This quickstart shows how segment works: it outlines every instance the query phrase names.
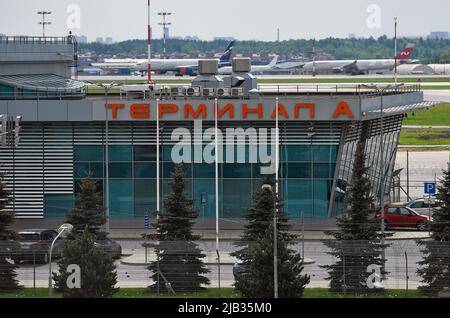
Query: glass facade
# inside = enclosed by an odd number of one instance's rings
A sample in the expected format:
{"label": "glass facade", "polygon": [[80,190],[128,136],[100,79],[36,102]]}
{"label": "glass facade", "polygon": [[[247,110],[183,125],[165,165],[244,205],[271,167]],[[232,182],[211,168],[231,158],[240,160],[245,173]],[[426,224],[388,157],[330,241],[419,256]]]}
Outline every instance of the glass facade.
{"label": "glass facade", "polygon": [[[295,221],[303,213],[307,218],[322,219],[341,214],[347,186],[351,182],[354,153],[358,140],[365,143],[369,172],[373,187],[373,194],[378,199],[381,189],[382,174],[389,180],[392,173],[401,125],[402,115],[385,117],[383,128],[383,152],[380,151],[380,121],[375,120],[338,123],[332,122],[283,122],[280,126],[280,192],[284,199],[286,210]],[[15,150],[17,158],[27,158],[26,165],[21,162],[5,161],[14,167],[14,175],[25,179],[32,174],[37,179],[33,186],[33,193],[42,193],[42,197],[31,195],[29,188],[16,183],[16,213],[21,217],[63,217],[73,205],[73,194],[78,192],[81,180],[89,172],[98,183],[100,189],[104,194],[106,170],[105,124],[101,122],[77,123],[32,123],[24,122],[21,132],[21,146]],[[129,222],[137,222],[147,212],[153,212],[156,208],[156,124],[144,122],[109,122],[109,206],[112,217],[116,219],[134,219]],[[255,161],[248,160],[254,155],[249,149],[259,152],[266,146],[262,143],[249,143],[248,139],[232,148],[234,154],[227,153],[227,144],[223,145],[223,161],[219,165],[219,213],[222,220],[242,218],[250,204],[252,193],[260,187],[262,168],[267,168],[269,164],[261,164],[261,153]],[[215,165],[204,162],[185,163],[187,193],[193,198],[201,216],[208,220],[215,218]],[[163,197],[169,193],[170,174],[175,167],[171,155],[174,142],[171,138],[173,129],[177,128],[181,123],[162,123],[160,144],[161,210],[163,206]],[[227,122],[220,125],[222,133],[230,127],[259,128],[273,128],[273,123],[264,122],[252,123]],[[227,163],[227,159],[237,159],[240,148],[246,163]],[[185,149],[187,158],[194,159],[196,146]],[[192,136],[193,122],[182,122]],[[380,153],[383,153],[384,170],[380,170]],[[203,122],[204,131],[212,127],[211,123]],[[390,184],[384,184],[385,194],[389,193]],[[201,196],[208,198],[203,206],[200,201]],[[13,156],[6,148],[4,156]],[[198,149],[212,150],[204,145]]]}
{"label": "glass facade", "polygon": [[[343,138],[335,188],[333,195],[333,205],[332,216],[340,214],[343,208],[345,195],[347,187],[351,182],[353,173],[354,155],[359,141],[365,143],[366,165],[369,169],[368,173],[372,184],[372,194],[375,199],[375,204],[379,206],[382,190],[384,191],[385,202],[388,202],[390,187],[389,179],[391,181],[396,158],[398,142],[401,130],[403,115],[398,115],[385,118],[383,122],[383,135],[381,132],[381,124],[380,119],[369,121],[347,124],[343,130]],[[383,151],[381,151],[381,145],[383,145]],[[383,169],[380,168],[383,161]],[[380,182],[384,179],[384,185]]]}
{"label": "glass facade", "polygon": [[[280,147],[280,189],[286,202],[285,210],[293,218],[299,218],[302,212],[308,218],[327,218],[332,183],[334,176],[338,146],[324,145],[286,145]],[[109,149],[109,208],[111,217],[141,217],[147,212],[153,213],[156,208],[156,147],[151,145],[111,145]],[[261,163],[226,163],[226,155],[224,162],[219,164],[219,195],[220,217],[225,219],[242,218],[251,203],[251,195],[260,185]],[[187,185],[187,192],[195,201],[195,207],[200,211],[199,216],[206,218],[215,218],[215,165],[204,163],[183,163]],[[82,178],[89,173],[98,181],[104,192],[105,164],[105,147],[98,145],[74,145],[74,174],[75,184],[79,184]],[[161,199],[162,205],[164,196],[170,192],[169,181],[175,166],[171,159],[172,145],[163,145],[161,149]],[[202,195],[208,199],[202,206],[201,201]],[[246,145],[244,150],[247,155],[250,147]]]}

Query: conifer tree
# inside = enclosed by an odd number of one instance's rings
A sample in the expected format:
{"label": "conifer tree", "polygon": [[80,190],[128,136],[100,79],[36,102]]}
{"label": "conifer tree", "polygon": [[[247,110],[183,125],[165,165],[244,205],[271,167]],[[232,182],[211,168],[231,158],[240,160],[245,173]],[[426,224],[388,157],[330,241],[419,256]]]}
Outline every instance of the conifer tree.
{"label": "conifer tree", "polygon": [[[67,241],[64,247],[62,257],[58,263],[59,269],[58,273],[53,273],[53,277],[57,290],[61,292],[65,298],[109,298],[119,290],[114,287],[117,283],[117,273],[113,258],[95,245],[95,235],[90,232],[86,226],[84,231],[76,236],[73,240]],[[71,274],[67,272],[68,266],[72,264],[79,265],[81,275],[80,288],[70,288],[67,283]]]}
{"label": "conifer tree", "polygon": [[90,233],[91,233],[98,239],[102,239],[106,237],[107,233],[101,231],[101,227],[105,224],[106,218],[104,214],[105,210],[99,184],[94,180],[92,178],[92,174],[88,173],[84,179],[82,179],[80,186],[80,191],[76,194],[74,210],[73,208],[67,216],[66,222],[74,226],[70,236],[71,238],[82,233],[85,229],[87,227]]}
{"label": "conifer tree", "polygon": [[274,195],[275,185],[273,178],[263,177],[260,183],[272,186],[272,191],[260,188],[254,192],[252,203],[246,216],[247,223],[241,241],[236,243],[241,249],[231,254],[239,260],[238,269],[235,274],[235,288],[246,298],[274,297],[274,291],[274,236],[273,232],[274,210],[278,208],[277,222],[278,277],[278,282],[279,297],[286,298],[302,297],[304,288],[310,281],[309,275],[303,275],[303,261],[298,253],[289,248],[297,237],[289,232],[288,216],[282,211],[283,203],[282,199]]}
{"label": "conifer tree", "polygon": [[375,218],[374,199],[371,195],[371,184],[368,174],[368,169],[365,165],[364,143],[360,141],[357,146],[353,170],[353,176],[347,191],[345,200],[347,208],[337,220],[339,230],[326,232],[336,239],[324,242],[332,250],[328,253],[335,257],[337,261],[333,264],[322,266],[328,271],[331,291],[342,293],[348,292],[353,293],[363,293],[381,291],[381,285],[367,284],[370,275],[367,271],[370,265],[378,266],[380,270],[380,282],[385,274],[382,256],[383,251],[387,246],[381,244],[382,235],[378,233],[379,225]]}
{"label": "conifer tree", "polygon": [[149,291],[165,293],[173,291],[178,294],[181,293],[195,293],[205,290],[204,285],[209,285],[209,279],[203,275],[209,272],[202,260],[206,255],[200,250],[195,242],[199,237],[193,234],[192,228],[198,215],[198,210],[194,209],[194,200],[187,197],[183,166],[179,163],[171,174],[172,180],[170,183],[171,193],[164,198],[164,211],[160,213],[158,222],[154,225],[157,230],[156,235],[149,237],[157,241],[157,245],[149,245],[155,249],[157,260],[152,262],[148,268],[152,273],[153,285],[149,286]]}
{"label": "conifer tree", "polygon": [[433,210],[433,217],[429,225],[431,232],[431,240],[426,240],[418,241],[424,255],[423,259],[418,263],[420,267],[417,272],[422,278],[424,285],[419,287],[422,292],[436,297],[441,291],[450,290],[450,166],[445,172],[437,188],[438,190],[437,198],[440,202],[439,206]]}
{"label": "conifer tree", "polygon": [[16,235],[14,231],[10,230],[10,226],[14,221],[14,213],[6,211],[6,207],[12,202],[11,196],[11,192],[6,189],[4,181],[4,174],[0,172],[0,292],[14,290],[19,288],[18,282],[16,279],[17,275],[15,270],[19,267],[12,262],[11,259],[14,247],[12,240],[16,239]]}

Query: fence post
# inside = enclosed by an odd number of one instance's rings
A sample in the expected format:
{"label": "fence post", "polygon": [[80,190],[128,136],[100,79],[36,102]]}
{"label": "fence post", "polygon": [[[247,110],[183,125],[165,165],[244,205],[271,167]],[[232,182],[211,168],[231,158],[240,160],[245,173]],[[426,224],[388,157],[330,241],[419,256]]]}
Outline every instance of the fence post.
{"label": "fence post", "polygon": [[145,250],[145,263],[147,266],[148,262],[148,252],[147,248],[148,250],[147,245],[147,235],[145,238],[145,244],[144,242]]}
{"label": "fence post", "polygon": [[159,265],[159,249],[156,255],[157,257],[157,294],[160,295],[160,274],[161,276]]}
{"label": "fence post", "polygon": [[406,273],[406,291],[410,290],[409,289],[409,281],[408,264],[408,258],[407,251],[405,251],[405,257]]}
{"label": "fence post", "polygon": [[33,292],[35,295],[36,291],[36,264],[35,253],[33,250]]}
{"label": "fence post", "polygon": [[217,255],[218,269],[218,282],[219,294],[219,298],[221,298],[221,270],[220,255],[218,250],[216,250]]}
{"label": "fence post", "polygon": [[305,259],[304,256],[304,248],[305,250],[304,246],[305,246],[304,244],[305,240],[304,223],[304,214],[302,210],[301,214],[302,226],[302,261],[303,263]]}
{"label": "fence post", "polygon": [[[345,252],[344,248],[342,248],[342,252],[343,268],[343,286],[344,296],[346,293],[346,271],[345,264],[346,266],[345,261]],[[341,243],[341,247],[343,247],[342,245]]]}

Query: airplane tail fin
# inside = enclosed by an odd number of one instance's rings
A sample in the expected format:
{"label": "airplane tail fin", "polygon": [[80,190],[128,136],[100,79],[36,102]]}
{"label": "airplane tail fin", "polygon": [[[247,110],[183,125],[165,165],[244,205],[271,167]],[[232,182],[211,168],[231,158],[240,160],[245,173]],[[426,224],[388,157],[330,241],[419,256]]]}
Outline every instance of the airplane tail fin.
{"label": "airplane tail fin", "polygon": [[414,47],[411,45],[409,45],[399,53],[396,57],[397,60],[407,60],[411,59],[413,53]]}
{"label": "airplane tail fin", "polygon": [[269,64],[268,66],[271,67],[275,67],[278,61],[279,56],[277,55],[276,55]]}
{"label": "airplane tail fin", "polygon": [[230,62],[231,56],[232,56],[232,52],[234,47],[235,41],[231,41],[228,45],[224,52],[220,58],[220,63],[226,63]]}

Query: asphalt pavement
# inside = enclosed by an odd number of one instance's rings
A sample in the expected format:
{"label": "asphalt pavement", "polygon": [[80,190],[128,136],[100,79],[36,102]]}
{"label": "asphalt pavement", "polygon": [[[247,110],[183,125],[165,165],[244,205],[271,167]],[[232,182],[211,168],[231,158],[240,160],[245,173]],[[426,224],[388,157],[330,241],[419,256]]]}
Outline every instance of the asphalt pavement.
{"label": "asphalt pavement", "polygon": [[[415,241],[413,240],[398,240],[391,241],[391,245],[386,249],[386,270],[389,272],[385,284],[386,288],[401,289],[406,289],[406,277],[408,277],[408,288],[413,289],[420,285],[420,278],[415,274],[418,267],[417,262],[421,260],[422,255]],[[311,282],[307,287],[328,287],[328,281],[326,280],[327,272],[321,266],[333,263],[334,259],[331,255],[327,254],[328,249],[321,241],[306,241],[304,247],[304,251],[300,243],[291,247],[306,258],[313,260],[315,262],[304,266],[304,273],[308,274],[311,278]],[[117,267],[118,281],[118,287],[141,288],[149,286],[152,282],[150,277],[151,273],[145,265],[131,265],[123,264],[120,259],[115,262]],[[34,275],[33,265],[27,264],[21,265],[17,272],[19,281],[26,287],[33,287],[33,278],[35,277],[36,283],[36,287],[48,287],[48,264],[41,264],[36,266]],[[229,264],[221,265],[220,266],[220,283],[221,287],[231,287],[234,281],[233,270],[233,265]],[[211,280],[211,287],[218,287],[219,283],[219,266],[216,264],[207,264],[207,267],[210,271],[206,276]],[[143,249],[140,242],[124,241],[120,241],[124,249],[124,253],[137,250],[143,254]],[[237,249],[233,242],[223,242],[221,245],[221,251],[227,252]],[[204,251],[211,251],[216,245],[212,242],[200,242],[199,246]],[[57,264],[53,263],[53,269],[57,271]],[[406,264],[405,252],[408,259],[408,264]]]}

